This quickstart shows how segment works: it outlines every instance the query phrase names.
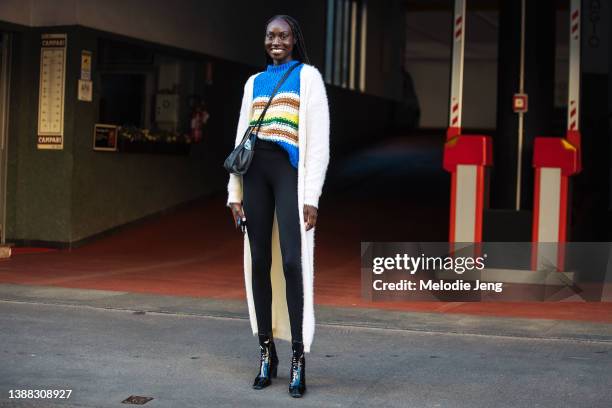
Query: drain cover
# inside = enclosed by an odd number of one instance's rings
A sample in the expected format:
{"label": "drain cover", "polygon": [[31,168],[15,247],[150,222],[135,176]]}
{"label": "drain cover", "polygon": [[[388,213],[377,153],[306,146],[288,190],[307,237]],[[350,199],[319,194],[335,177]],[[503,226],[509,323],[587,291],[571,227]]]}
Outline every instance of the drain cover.
{"label": "drain cover", "polygon": [[134,396],[133,395],[129,397],[122,401],[122,403],[129,404],[142,405],[148,402],[153,399],[152,397]]}

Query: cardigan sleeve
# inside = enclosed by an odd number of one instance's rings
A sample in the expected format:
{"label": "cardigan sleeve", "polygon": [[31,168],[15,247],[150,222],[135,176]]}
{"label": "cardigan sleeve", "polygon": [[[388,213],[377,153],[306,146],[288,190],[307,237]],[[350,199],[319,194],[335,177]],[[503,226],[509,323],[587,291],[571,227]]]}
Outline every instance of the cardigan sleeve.
{"label": "cardigan sleeve", "polygon": [[[248,126],[252,91],[251,93],[248,87],[252,84],[252,76],[245,84],[236,134],[234,147],[239,144]],[[230,203],[241,203],[243,195],[242,180],[242,176],[230,174],[227,189],[228,193],[227,206],[230,206]]]}
{"label": "cardigan sleeve", "polygon": [[330,131],[329,108],[325,85],[322,77],[319,71],[315,68],[312,76],[310,89],[308,94],[306,122],[307,128],[307,134],[305,158],[305,190],[304,203],[318,208],[318,203],[322,190],[329,161],[329,135]]}

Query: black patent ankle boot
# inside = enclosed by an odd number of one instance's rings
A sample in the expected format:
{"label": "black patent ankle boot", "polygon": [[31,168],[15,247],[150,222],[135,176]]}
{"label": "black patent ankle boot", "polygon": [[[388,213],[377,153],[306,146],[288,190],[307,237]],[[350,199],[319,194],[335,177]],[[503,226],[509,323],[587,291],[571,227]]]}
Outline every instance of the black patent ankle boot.
{"label": "black patent ankle boot", "polygon": [[271,377],[277,378],[278,359],[272,336],[269,334],[259,334],[260,354],[260,367],[259,372],[253,383],[253,388],[258,390],[266,387],[271,384]]}
{"label": "black patent ankle boot", "polygon": [[292,348],[293,353],[292,357],[290,376],[289,392],[292,397],[299,398],[305,393],[306,389],[305,359],[304,354],[304,347],[302,342],[292,341]]}

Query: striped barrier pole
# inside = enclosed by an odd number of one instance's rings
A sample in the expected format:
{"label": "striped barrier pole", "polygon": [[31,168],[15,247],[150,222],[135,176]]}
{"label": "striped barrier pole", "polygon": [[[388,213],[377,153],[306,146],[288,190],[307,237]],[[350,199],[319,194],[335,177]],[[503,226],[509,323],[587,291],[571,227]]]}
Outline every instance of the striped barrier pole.
{"label": "striped barrier pole", "polygon": [[449,234],[449,242],[478,243],[482,242],[482,232],[483,214],[486,203],[488,180],[486,167],[492,166],[492,146],[490,137],[481,135],[461,135],[461,126],[465,35],[466,11],[466,0],[455,0],[454,17],[451,85],[449,113],[449,126],[447,130],[444,152],[443,166],[445,170],[451,173],[451,196]]}

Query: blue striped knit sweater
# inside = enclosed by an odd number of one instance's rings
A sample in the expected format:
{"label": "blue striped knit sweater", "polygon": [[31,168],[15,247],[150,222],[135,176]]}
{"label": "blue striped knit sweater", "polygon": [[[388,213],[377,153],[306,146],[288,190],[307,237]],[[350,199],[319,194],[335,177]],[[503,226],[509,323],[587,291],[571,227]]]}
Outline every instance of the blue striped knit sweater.
{"label": "blue striped knit sweater", "polygon": [[[292,166],[297,168],[299,155],[298,138],[298,129],[299,121],[298,117],[300,100],[300,72],[303,65],[294,69],[278,90],[263,119],[262,125],[258,135],[258,139],[276,142],[287,152]],[[276,85],[291,66],[300,62],[298,61],[291,61],[278,65],[268,65],[267,69],[257,76],[254,81],[252,113],[250,124],[255,125]]]}

